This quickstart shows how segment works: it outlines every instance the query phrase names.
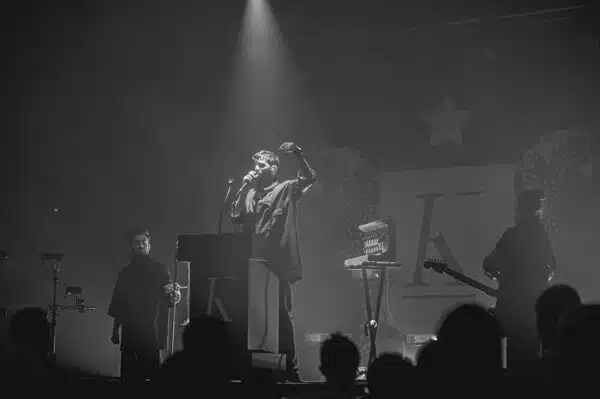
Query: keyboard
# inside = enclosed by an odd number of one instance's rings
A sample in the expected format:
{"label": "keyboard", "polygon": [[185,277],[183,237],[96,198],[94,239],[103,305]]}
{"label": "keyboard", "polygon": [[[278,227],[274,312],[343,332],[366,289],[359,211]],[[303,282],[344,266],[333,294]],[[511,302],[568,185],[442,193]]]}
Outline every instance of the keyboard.
{"label": "keyboard", "polygon": [[371,268],[375,269],[379,268],[388,267],[397,268],[402,265],[396,262],[381,261],[381,256],[369,255],[362,255],[347,259],[344,262],[344,267],[349,270],[359,270],[363,268]]}

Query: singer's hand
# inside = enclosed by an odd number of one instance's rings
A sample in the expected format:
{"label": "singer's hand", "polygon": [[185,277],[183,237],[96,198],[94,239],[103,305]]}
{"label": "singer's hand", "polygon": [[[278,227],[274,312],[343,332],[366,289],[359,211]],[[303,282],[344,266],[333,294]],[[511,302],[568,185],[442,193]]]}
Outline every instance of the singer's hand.
{"label": "singer's hand", "polygon": [[257,172],[253,170],[249,172],[246,175],[243,179],[243,184],[253,185],[258,179],[260,176],[261,175]]}
{"label": "singer's hand", "polygon": [[299,155],[302,153],[302,149],[299,146],[292,142],[284,142],[279,148],[279,152],[284,155],[294,154],[295,155]]}

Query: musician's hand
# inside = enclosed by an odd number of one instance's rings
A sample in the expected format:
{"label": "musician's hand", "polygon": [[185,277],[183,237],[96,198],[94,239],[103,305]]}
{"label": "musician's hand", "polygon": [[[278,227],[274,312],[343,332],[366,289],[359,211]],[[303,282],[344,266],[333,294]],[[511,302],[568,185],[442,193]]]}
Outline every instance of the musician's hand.
{"label": "musician's hand", "polygon": [[549,282],[554,279],[555,275],[555,270],[551,270],[549,274],[548,281]]}
{"label": "musician's hand", "polygon": [[163,286],[163,287],[165,294],[170,295],[175,289],[174,284],[170,283]]}
{"label": "musician's hand", "polygon": [[110,339],[113,344],[118,345],[119,345],[120,341],[120,339],[119,332],[117,331],[115,332],[113,332]]}
{"label": "musician's hand", "polygon": [[181,286],[177,283],[171,284],[173,283],[169,283],[169,284],[163,286],[165,294],[169,295],[173,295],[180,292]]}
{"label": "musician's hand", "polygon": [[490,272],[486,271],[484,271],[484,275],[489,278],[493,280],[494,278],[495,280],[497,276],[494,274]]}
{"label": "musician's hand", "polygon": [[165,294],[169,296],[171,300],[171,301],[174,305],[179,303],[181,299],[181,290],[180,292],[181,286],[177,283],[173,284],[168,284],[163,287],[164,289]]}
{"label": "musician's hand", "polygon": [[292,142],[284,142],[279,148],[279,152],[284,155],[287,155],[292,154],[297,155],[297,156],[302,154],[302,150],[299,146]]}

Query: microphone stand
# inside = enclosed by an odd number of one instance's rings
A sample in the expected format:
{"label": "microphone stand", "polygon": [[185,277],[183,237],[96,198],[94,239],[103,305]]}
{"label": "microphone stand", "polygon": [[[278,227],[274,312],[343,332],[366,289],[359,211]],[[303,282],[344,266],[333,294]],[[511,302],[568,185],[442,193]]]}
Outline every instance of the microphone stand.
{"label": "microphone stand", "polygon": [[222,225],[223,215],[227,205],[231,191],[234,180],[233,178],[229,178],[228,181],[228,186],[224,200],[223,204],[220,210],[217,232],[219,234],[223,233],[222,232]]}
{"label": "microphone stand", "polygon": [[[170,329],[169,333],[170,337],[168,345],[169,347],[169,352],[170,356],[173,356],[175,352],[175,338],[177,313],[176,312],[177,308],[177,304],[174,304],[172,308],[170,309],[172,314],[171,321]],[[179,279],[179,272],[178,257],[176,252],[174,260],[174,274],[173,283],[177,283]]]}
{"label": "microphone stand", "polygon": [[52,360],[55,365],[56,363],[56,339],[57,317],[58,312],[57,299],[57,294],[59,279],[58,275],[60,270],[59,264],[56,262],[52,262],[53,278],[53,299],[51,317],[51,328],[52,350]]}
{"label": "microphone stand", "polygon": [[[175,353],[175,335],[177,319],[177,303],[171,309],[171,315],[172,313],[171,322],[169,328],[169,337],[168,348],[171,356]],[[225,197],[219,213],[217,233],[221,235],[222,231],[223,215],[230,197],[234,180],[233,178],[228,178],[228,185]],[[190,278],[190,270],[188,266],[187,274],[188,282],[187,286],[180,286],[180,289],[187,289],[186,298],[188,312],[187,312],[186,319],[178,326],[184,328],[189,322]],[[179,279],[179,274],[178,255],[176,251],[174,259],[174,283],[177,283]]]}
{"label": "microphone stand", "polygon": [[62,255],[50,255],[44,254],[42,257],[42,262],[45,260],[52,260],[53,284],[53,289],[51,311],[50,331],[51,335],[51,358],[53,363],[56,364],[56,337],[58,310],[58,304],[57,302],[59,278],[60,267],[60,263],[62,260]]}

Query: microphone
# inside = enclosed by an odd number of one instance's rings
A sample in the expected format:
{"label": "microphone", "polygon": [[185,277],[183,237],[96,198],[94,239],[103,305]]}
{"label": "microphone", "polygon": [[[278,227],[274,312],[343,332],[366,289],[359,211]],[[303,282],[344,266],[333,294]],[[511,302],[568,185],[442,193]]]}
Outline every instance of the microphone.
{"label": "microphone", "polygon": [[[242,191],[250,184],[252,180],[251,180],[244,178],[243,181],[243,183],[239,190],[238,189],[237,195],[239,196]],[[259,175],[255,178],[259,178],[261,176],[262,172],[257,172],[258,174]]]}

